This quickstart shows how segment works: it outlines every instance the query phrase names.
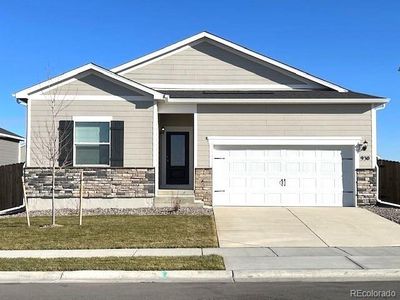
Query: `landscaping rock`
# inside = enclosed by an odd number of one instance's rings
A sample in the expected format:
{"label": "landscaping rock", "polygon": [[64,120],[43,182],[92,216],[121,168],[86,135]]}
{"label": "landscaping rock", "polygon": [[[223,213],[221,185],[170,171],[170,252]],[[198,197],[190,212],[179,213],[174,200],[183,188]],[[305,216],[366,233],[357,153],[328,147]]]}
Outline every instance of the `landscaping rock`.
{"label": "landscaping rock", "polygon": [[[212,215],[214,211],[210,208],[181,208],[175,212],[172,208],[166,207],[164,208],[148,208],[126,209],[119,209],[115,208],[107,209],[97,209],[83,210],[83,216],[94,215]],[[65,216],[78,215],[78,210],[72,209],[61,209],[56,211],[56,216]],[[39,216],[51,216],[51,210],[44,210],[42,211],[36,211],[30,212],[30,217]],[[25,212],[16,213],[16,214],[0,216],[0,218],[20,217],[24,217],[26,216]]]}
{"label": "landscaping rock", "polygon": [[385,218],[392,221],[397,223],[400,224],[400,208],[393,207],[382,205],[378,205],[374,206],[365,206],[364,208]]}

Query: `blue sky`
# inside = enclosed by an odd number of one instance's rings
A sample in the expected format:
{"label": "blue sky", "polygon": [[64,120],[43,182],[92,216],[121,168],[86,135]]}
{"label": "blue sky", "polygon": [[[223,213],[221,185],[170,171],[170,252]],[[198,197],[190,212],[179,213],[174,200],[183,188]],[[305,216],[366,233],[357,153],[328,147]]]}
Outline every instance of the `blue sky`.
{"label": "blue sky", "polygon": [[0,11],[0,127],[25,135],[25,108],[14,101],[12,93],[46,79],[49,74],[56,75],[88,62],[94,62],[106,67],[112,67],[153,51],[204,30],[209,31],[257,51],[353,90],[389,97],[391,101],[385,110],[378,112],[378,154],[387,159],[400,160],[400,71],[400,0],[378,1],[374,0],[330,1],[313,0],[247,1],[186,1],[98,1],[52,1],[48,0],[26,1],[1,1]]}

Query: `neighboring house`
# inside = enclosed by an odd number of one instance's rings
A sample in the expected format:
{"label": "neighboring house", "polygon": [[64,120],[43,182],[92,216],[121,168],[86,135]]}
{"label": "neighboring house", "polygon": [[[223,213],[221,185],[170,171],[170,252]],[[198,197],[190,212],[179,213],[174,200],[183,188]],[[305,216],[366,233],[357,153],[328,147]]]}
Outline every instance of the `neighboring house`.
{"label": "neighboring house", "polygon": [[22,162],[24,161],[21,155],[21,145],[24,140],[24,138],[7,130],[0,128],[0,166]]}
{"label": "neighboring house", "polygon": [[[197,202],[217,206],[352,206],[376,203],[376,110],[383,107],[388,99],[352,91],[260,54],[209,33],[203,32],[165,48],[109,70],[94,64],[88,64],[16,93],[17,101],[27,103],[27,160],[26,179],[30,198],[45,198],[49,196],[48,173],[32,159],[35,146],[46,136],[44,123],[50,119],[49,100],[69,101],[57,117],[62,138],[60,160],[71,166],[60,173],[57,188],[59,198],[77,198],[79,194],[79,173],[84,171],[86,197],[98,206],[134,207],[151,206],[154,200],[170,195],[169,189],[185,195],[194,194]],[[68,206],[67,201],[58,203]]]}

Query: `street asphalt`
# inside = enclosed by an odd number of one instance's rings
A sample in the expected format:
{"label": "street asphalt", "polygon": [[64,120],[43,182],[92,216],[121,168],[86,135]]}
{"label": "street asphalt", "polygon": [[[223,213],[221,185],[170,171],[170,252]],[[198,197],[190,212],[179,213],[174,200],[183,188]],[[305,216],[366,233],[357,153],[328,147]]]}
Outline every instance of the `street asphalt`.
{"label": "street asphalt", "polygon": [[[177,299],[292,299],[376,299],[385,297],[366,297],[382,291],[392,296],[384,299],[400,299],[400,282],[349,282],[343,283],[335,282],[331,283],[295,282],[285,283],[280,283],[188,283],[184,284],[172,283],[167,284],[163,283],[111,284],[0,284],[0,300],[14,299],[23,300],[33,299],[50,300],[57,299],[61,300],[74,299],[95,299],[100,300],[105,299],[109,300],[124,299]],[[355,297],[356,292],[362,297]]]}

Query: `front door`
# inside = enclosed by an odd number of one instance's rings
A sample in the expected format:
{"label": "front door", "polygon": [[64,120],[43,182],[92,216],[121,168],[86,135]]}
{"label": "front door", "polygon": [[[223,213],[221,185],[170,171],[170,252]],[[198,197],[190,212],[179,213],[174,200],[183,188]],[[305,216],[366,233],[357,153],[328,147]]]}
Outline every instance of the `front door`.
{"label": "front door", "polygon": [[166,184],[175,185],[180,184],[184,185],[189,184],[189,132],[167,132],[166,135]]}

